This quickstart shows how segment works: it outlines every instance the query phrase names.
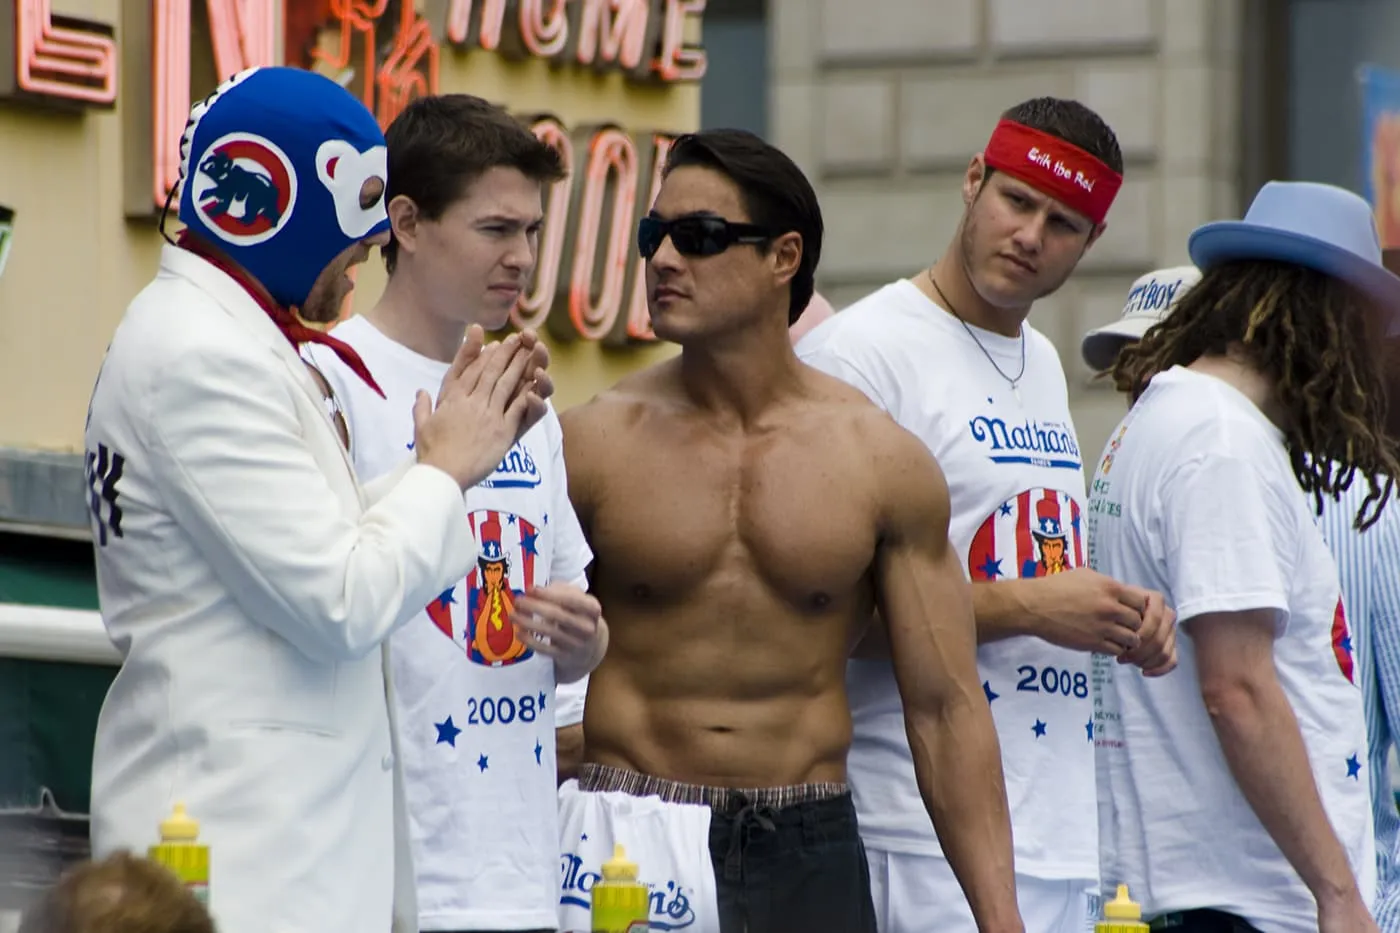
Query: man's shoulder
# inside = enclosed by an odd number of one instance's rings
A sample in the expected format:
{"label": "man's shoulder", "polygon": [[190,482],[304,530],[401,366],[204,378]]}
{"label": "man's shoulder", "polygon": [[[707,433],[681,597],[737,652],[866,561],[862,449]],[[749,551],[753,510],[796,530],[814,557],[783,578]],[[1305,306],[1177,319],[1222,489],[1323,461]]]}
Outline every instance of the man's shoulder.
{"label": "man's shoulder", "polygon": [[823,356],[882,352],[900,341],[898,335],[902,330],[897,320],[910,309],[905,282],[901,280],[882,287],[851,304],[818,325],[801,338],[796,347],[797,354],[805,360]]}
{"label": "man's shoulder", "polygon": [[859,390],[841,380],[818,371],[809,375],[816,389],[806,423],[820,431],[827,449],[842,449],[857,452],[860,462],[879,476],[890,468],[916,470],[936,463],[924,443]]}
{"label": "man's shoulder", "polygon": [[250,369],[272,369],[275,362],[258,340],[222,309],[217,301],[185,279],[164,275],[154,280],[132,300],[114,332],[103,365],[102,383],[134,388],[133,382],[169,384],[202,379],[203,374],[225,370],[243,373]]}
{"label": "man's shoulder", "polygon": [[591,432],[634,420],[648,412],[662,407],[670,396],[674,383],[672,372],[674,361],[668,360],[625,376],[612,386],[599,392],[590,399],[564,410],[558,417],[566,436],[582,431]]}
{"label": "man's shoulder", "polygon": [[1063,367],[1060,354],[1053,342],[1047,335],[1028,321],[1024,326],[1024,332],[1027,343],[1027,350],[1028,356],[1033,354],[1049,362],[1053,361],[1054,367],[1063,373]]}

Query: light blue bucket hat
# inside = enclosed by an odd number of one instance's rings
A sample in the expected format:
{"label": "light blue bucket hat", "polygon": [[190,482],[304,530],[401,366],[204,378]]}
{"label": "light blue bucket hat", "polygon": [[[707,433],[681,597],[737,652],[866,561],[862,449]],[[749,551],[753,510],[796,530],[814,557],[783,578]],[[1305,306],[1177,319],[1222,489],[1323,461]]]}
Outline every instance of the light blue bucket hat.
{"label": "light blue bucket hat", "polygon": [[1390,311],[1390,334],[1400,333],[1400,279],[1382,265],[1382,250],[1371,207],[1362,197],[1339,187],[1320,183],[1270,181],[1259,190],[1243,220],[1210,222],[1194,230],[1187,241],[1190,258],[1202,271],[1231,260],[1258,259],[1288,262],[1318,271],[1348,283]]}

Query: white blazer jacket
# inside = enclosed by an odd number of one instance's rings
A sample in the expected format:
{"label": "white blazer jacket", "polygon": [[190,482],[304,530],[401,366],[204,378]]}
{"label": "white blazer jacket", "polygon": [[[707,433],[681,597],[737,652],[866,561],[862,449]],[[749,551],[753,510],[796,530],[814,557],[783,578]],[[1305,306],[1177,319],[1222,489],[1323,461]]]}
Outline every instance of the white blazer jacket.
{"label": "white blazer jacket", "polygon": [[96,858],[125,847],[144,853],[176,801],[201,823],[200,841],[211,847],[210,905],[222,933],[384,933],[417,929],[382,645],[389,634],[467,571],[475,555],[462,493],[453,479],[431,466],[409,465],[369,489],[361,489],[314,382],[293,347],[241,286],[202,258],[167,245],[158,276],[129,306],[107,353],[90,405],[85,444],[102,617],[124,661],[100,712],[93,765],[91,836]]}

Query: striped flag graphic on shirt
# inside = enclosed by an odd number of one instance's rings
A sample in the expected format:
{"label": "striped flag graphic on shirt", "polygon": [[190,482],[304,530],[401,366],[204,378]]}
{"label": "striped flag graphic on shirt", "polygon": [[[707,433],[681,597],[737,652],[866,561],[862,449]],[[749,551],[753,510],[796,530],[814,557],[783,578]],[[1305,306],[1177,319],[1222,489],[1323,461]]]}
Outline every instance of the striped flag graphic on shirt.
{"label": "striped flag graphic on shirt", "polygon": [[1044,488],[1034,488],[1020,493],[999,506],[983,523],[974,536],[968,554],[968,569],[972,580],[978,582],[1012,578],[1038,577],[1082,567],[1084,562],[1083,526],[1079,506],[1068,493]]}

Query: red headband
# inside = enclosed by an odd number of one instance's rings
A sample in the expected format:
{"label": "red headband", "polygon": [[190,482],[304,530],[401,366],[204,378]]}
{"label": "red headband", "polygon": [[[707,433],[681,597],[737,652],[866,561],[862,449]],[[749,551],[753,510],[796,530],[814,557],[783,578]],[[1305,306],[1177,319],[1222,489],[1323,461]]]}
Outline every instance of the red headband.
{"label": "red headband", "polygon": [[988,166],[1019,179],[1089,218],[1096,224],[1102,223],[1122,183],[1122,176],[1087,152],[1060,138],[1003,118],[998,124],[984,150],[984,160]]}

